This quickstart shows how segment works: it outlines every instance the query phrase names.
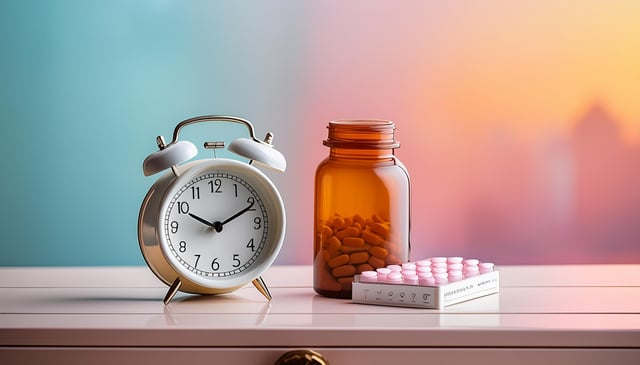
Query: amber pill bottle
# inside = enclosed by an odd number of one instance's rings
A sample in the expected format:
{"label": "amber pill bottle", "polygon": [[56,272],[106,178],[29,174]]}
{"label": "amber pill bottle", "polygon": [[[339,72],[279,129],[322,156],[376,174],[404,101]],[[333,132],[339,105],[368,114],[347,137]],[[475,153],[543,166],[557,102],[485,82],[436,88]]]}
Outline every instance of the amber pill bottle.
{"label": "amber pill bottle", "polygon": [[328,126],[328,138],[322,143],[329,148],[329,156],[322,161],[317,168],[315,178],[314,251],[314,291],[324,296],[338,298],[351,298],[351,286],[354,276],[362,272],[408,261],[410,246],[410,183],[408,171],[394,154],[394,149],[399,148],[399,144],[395,139],[395,125],[392,121],[376,120],[339,120],[330,122]]}

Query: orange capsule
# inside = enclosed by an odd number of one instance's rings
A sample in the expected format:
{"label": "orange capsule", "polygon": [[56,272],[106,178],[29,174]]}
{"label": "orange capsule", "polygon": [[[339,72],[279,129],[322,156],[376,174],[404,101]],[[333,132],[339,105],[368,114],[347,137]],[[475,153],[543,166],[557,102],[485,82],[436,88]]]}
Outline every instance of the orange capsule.
{"label": "orange capsule", "polygon": [[370,265],[368,263],[364,263],[357,266],[356,271],[357,273],[361,273],[365,271],[371,271],[375,269]]}
{"label": "orange capsule", "polygon": [[327,225],[323,225],[321,229],[321,237],[322,239],[326,239],[332,236],[333,235],[333,231],[332,228]]}
{"label": "orange capsule", "polygon": [[371,226],[371,230],[376,233],[386,238],[388,238],[390,230],[389,225],[385,223],[375,223]]}
{"label": "orange capsule", "polygon": [[370,256],[369,252],[363,251],[359,251],[361,252],[355,252],[351,254],[350,255],[350,263],[355,265],[362,264],[367,262]]}
{"label": "orange capsule", "polygon": [[332,270],[332,275],[339,278],[342,277],[352,276],[356,273],[356,268],[352,265],[343,265],[337,267]]}
{"label": "orange capsule", "polygon": [[359,237],[361,234],[360,230],[356,227],[352,226],[339,231],[336,233],[336,237],[341,240],[342,240],[346,237]]}
{"label": "orange capsule", "polygon": [[357,248],[363,247],[365,246],[365,242],[362,238],[356,237],[346,237],[342,240],[342,244],[345,246]]}
{"label": "orange capsule", "polygon": [[332,224],[333,228],[338,229],[342,229],[346,227],[344,220],[341,216],[336,215],[334,219]]}
{"label": "orange capsule", "polygon": [[328,261],[328,266],[331,268],[335,268],[339,266],[344,265],[348,263],[350,258],[348,254],[343,254],[333,258]]}
{"label": "orange capsule", "polygon": [[385,248],[378,246],[373,246],[368,250],[371,255],[383,260],[388,256],[389,252]]}
{"label": "orange capsule", "polygon": [[374,256],[371,256],[368,261],[368,264],[377,269],[377,268],[381,268],[386,266],[385,261],[381,259]]}
{"label": "orange capsule", "polygon": [[365,241],[373,245],[379,245],[383,243],[384,239],[380,236],[375,233],[369,230],[366,230],[362,231],[361,236]]}

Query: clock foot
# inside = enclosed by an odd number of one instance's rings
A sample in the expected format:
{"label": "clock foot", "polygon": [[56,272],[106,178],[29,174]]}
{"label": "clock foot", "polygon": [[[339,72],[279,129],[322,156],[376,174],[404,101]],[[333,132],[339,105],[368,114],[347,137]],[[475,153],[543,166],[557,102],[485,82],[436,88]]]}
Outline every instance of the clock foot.
{"label": "clock foot", "polygon": [[179,289],[181,285],[181,281],[179,277],[175,279],[175,280],[171,285],[163,301],[166,306],[172,299],[175,295]]}
{"label": "clock foot", "polygon": [[272,297],[265,283],[261,277],[259,277],[252,281],[253,285],[257,288],[259,292],[265,296],[269,302],[272,298]]}

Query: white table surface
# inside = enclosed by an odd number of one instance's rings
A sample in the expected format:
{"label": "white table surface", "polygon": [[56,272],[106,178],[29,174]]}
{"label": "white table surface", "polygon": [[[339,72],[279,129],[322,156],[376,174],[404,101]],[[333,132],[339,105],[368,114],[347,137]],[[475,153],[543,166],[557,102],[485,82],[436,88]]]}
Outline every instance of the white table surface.
{"label": "white table surface", "polygon": [[456,348],[475,349],[600,349],[625,354],[620,359],[640,363],[640,265],[565,265],[561,266],[500,266],[500,293],[451,306],[441,310],[404,308],[355,304],[348,300],[326,298],[316,295],[312,288],[312,271],[310,266],[273,266],[263,276],[274,298],[270,303],[251,285],[230,294],[214,296],[201,296],[179,293],[168,306],[161,301],[167,289],[146,267],[0,268],[0,364],[2,350],[54,348],[241,348],[358,348],[439,349]]}

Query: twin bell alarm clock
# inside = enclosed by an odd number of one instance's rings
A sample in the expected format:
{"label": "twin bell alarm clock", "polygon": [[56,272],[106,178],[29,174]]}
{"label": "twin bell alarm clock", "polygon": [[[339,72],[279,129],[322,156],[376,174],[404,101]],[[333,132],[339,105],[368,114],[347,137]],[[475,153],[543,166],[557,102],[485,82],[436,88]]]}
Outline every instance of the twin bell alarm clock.
{"label": "twin bell alarm clock", "polygon": [[[238,117],[213,115],[196,117],[182,121],[175,128],[172,141],[167,145],[161,135],[156,140],[159,149],[144,160],[143,169],[145,177],[168,170],[151,186],[143,201],[138,218],[138,240],[144,259],[154,274],[169,287],[163,303],[168,304],[178,291],[197,294],[218,294],[231,292],[251,282],[270,301],[271,295],[261,275],[275,260],[283,244],[286,223],[285,210],[280,194],[270,179],[253,165],[261,165],[283,172],[286,167],[286,159],[271,144],[273,134],[269,133],[263,142],[256,138],[252,124],[247,120]],[[227,150],[248,159],[249,163],[223,158],[207,158],[189,161],[199,153],[193,143],[179,139],[180,130],[187,125],[206,122],[240,123],[248,128],[249,138],[239,138],[230,143]],[[224,148],[224,142],[209,141],[203,144],[206,149]]]}

